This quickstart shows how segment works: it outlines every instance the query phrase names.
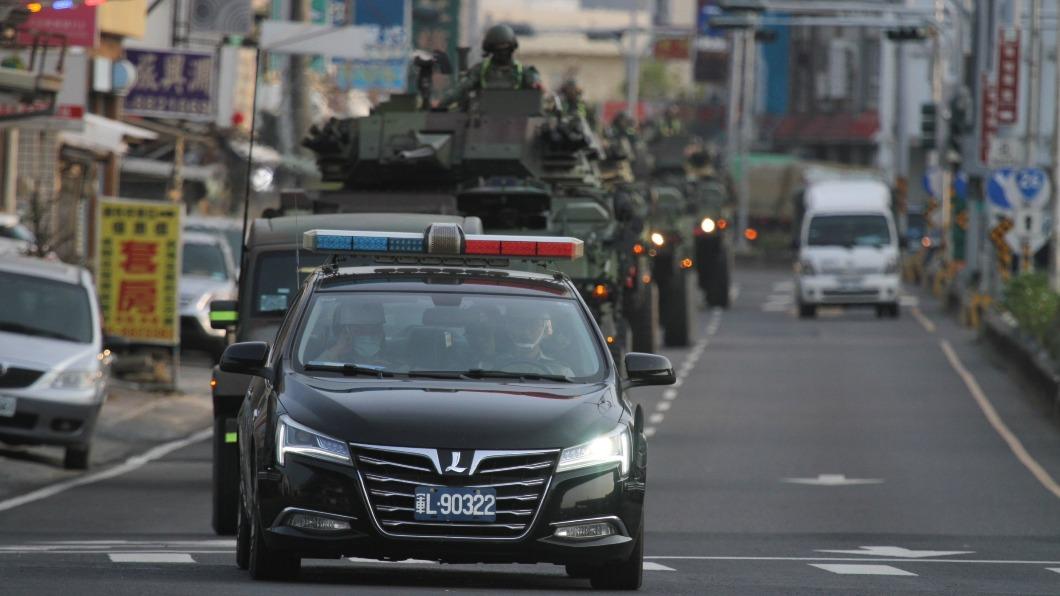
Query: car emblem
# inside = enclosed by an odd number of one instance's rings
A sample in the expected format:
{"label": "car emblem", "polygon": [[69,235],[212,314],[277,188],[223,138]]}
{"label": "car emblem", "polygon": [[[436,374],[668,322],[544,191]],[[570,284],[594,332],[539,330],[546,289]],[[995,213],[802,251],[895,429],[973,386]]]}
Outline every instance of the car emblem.
{"label": "car emblem", "polygon": [[[443,471],[444,474],[463,475],[468,471],[467,463],[473,458],[473,452],[465,452],[454,450],[449,452],[450,463]],[[464,465],[460,465],[463,461]]]}

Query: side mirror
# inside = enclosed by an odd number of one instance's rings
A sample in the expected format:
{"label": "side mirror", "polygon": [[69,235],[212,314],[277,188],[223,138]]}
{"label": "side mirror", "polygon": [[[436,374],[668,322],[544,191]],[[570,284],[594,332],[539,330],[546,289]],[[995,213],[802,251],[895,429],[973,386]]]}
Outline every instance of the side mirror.
{"label": "side mirror", "polygon": [[212,300],[209,305],[210,313],[209,315],[211,327],[215,329],[228,329],[234,327],[238,321],[238,305],[237,301],[229,300]]}
{"label": "side mirror", "polygon": [[677,380],[670,361],[666,357],[654,354],[633,352],[626,355],[624,361],[626,370],[629,378],[628,387],[658,385],[673,385]]}
{"label": "side mirror", "polygon": [[228,346],[222,354],[219,366],[221,371],[269,378],[272,372],[266,365],[269,349],[268,343],[257,341],[236,343]]}

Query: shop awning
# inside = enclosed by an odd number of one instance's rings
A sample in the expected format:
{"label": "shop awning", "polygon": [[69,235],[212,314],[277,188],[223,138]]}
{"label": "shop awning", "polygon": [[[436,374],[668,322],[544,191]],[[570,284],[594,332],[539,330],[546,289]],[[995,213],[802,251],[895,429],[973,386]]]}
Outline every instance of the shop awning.
{"label": "shop awning", "polygon": [[149,130],[87,112],[84,116],[84,130],[79,132],[64,131],[60,133],[60,141],[65,144],[98,153],[124,154],[128,148],[125,139],[148,140],[153,140],[157,138],[158,134]]}

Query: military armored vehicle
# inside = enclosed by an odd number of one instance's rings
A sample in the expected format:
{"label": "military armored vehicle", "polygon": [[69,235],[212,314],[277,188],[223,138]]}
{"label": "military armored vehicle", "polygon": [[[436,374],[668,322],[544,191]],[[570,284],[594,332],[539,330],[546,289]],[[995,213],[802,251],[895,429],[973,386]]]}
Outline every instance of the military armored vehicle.
{"label": "military armored vehicle", "polygon": [[565,271],[582,291],[616,356],[632,348],[632,331],[624,308],[632,294],[642,289],[630,278],[624,234],[635,214],[630,209],[616,209],[616,197],[602,186],[594,162],[602,153],[585,127],[556,110],[543,110],[542,93],[536,89],[510,90],[483,89],[465,111],[426,111],[422,98],[400,94],[381,104],[367,117],[330,120],[324,127],[312,129],[304,144],[316,154],[324,186],[314,200],[317,205],[340,212],[378,211],[436,213],[480,217],[487,233],[575,235],[586,242],[586,258],[567,265]]}
{"label": "military armored vehicle", "polygon": [[719,175],[715,156],[708,146],[696,139],[686,151],[687,155],[685,165],[688,195],[697,212],[698,222],[694,228],[695,260],[699,286],[703,292],[708,306],[728,307],[730,299],[730,277],[734,256],[731,246],[731,230],[735,215],[733,202],[728,188]]}
{"label": "military armored vehicle", "polygon": [[[236,301],[216,300],[210,303],[210,324],[217,329],[226,329],[235,341],[273,341],[287,310],[297,295],[302,281],[317,267],[324,263],[327,255],[301,250],[303,232],[312,229],[355,229],[359,230],[421,232],[434,222],[457,223],[468,233],[482,233],[481,221],[472,217],[387,213],[284,215],[282,211],[279,217],[252,220],[248,228]],[[236,526],[238,481],[238,441],[236,417],[252,377],[223,372],[215,365],[211,382],[213,409],[213,475],[212,526],[217,534],[234,534]]]}

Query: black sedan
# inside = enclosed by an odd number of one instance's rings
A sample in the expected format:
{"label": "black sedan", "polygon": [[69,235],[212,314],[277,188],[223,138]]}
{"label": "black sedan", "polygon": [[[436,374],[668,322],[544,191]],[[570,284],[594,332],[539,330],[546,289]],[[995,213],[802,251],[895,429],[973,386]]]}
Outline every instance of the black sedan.
{"label": "black sedan", "polygon": [[624,363],[629,379],[622,380],[600,332],[572,283],[560,274],[451,266],[442,268],[421,265],[325,267],[307,279],[271,346],[263,342],[235,343],[224,352],[221,369],[255,376],[238,417],[241,479],[236,559],[254,578],[289,579],[297,574],[303,558],[357,557],[396,560],[414,558],[456,563],[563,563],[571,576],[588,577],[594,587],[636,589],[641,584],[647,454],[642,411],[625,397],[629,386],[673,384],[675,376],[666,357],[628,353]]}

